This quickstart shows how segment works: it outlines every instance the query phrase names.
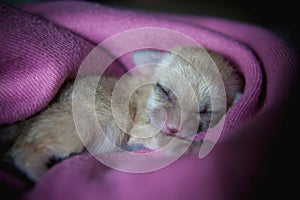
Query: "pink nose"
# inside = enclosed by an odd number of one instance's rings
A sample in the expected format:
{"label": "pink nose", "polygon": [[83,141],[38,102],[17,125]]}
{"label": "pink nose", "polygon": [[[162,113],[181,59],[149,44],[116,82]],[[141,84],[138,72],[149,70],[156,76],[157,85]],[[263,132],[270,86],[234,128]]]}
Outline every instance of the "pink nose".
{"label": "pink nose", "polygon": [[175,134],[179,131],[178,130],[176,127],[172,126],[167,126],[166,129],[167,134]]}

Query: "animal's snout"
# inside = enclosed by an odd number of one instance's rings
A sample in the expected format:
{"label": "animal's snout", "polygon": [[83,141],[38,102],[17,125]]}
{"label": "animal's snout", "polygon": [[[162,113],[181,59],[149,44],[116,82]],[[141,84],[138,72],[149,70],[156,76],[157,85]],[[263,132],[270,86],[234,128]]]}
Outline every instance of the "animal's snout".
{"label": "animal's snout", "polygon": [[178,127],[177,127],[170,125],[166,125],[165,132],[167,134],[174,134],[178,133],[179,130]]}

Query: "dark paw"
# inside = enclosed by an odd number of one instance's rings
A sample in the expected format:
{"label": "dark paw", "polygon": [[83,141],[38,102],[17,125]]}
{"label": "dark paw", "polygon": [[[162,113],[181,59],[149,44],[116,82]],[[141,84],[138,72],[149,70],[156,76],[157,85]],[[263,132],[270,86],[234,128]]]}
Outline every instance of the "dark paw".
{"label": "dark paw", "polygon": [[58,156],[53,155],[48,161],[46,165],[47,165],[48,168],[50,168],[54,166],[55,164],[59,163],[67,158],[63,158]]}
{"label": "dark paw", "polygon": [[84,149],[82,152],[78,153],[72,153],[68,156],[66,157],[62,157],[57,155],[53,155],[48,161],[46,165],[49,169],[50,168],[66,159],[70,158],[71,157],[76,155],[85,153]]}

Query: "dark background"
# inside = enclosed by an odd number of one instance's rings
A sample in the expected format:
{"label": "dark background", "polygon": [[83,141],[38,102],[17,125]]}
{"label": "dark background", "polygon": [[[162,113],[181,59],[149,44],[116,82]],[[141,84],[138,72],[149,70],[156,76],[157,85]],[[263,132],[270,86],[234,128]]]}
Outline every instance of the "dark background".
{"label": "dark background", "polygon": [[[100,2],[104,4],[118,7],[143,10],[156,12],[173,13],[213,16],[222,17],[255,24],[266,28],[272,31],[280,37],[284,39],[299,52],[300,48],[299,31],[299,15],[300,9],[293,0],[277,1],[253,0],[244,2],[236,0],[225,1],[217,0],[125,0],[92,0],[95,2]],[[300,142],[297,139],[300,132],[297,126],[298,122],[298,114],[300,113],[299,80],[293,91],[295,92],[291,95],[289,104],[286,105],[286,112],[281,115],[285,115],[285,119],[282,123],[282,127],[279,131],[280,133],[272,149],[272,155],[268,163],[268,167],[259,185],[257,185],[257,191],[250,199],[267,199],[275,197],[285,199],[300,199],[298,189],[299,181],[298,170],[300,170],[297,160],[299,162],[298,148]],[[41,0],[0,0],[0,2],[15,4],[19,4],[43,1]]]}
{"label": "dark background", "polygon": [[[279,1],[261,0],[242,1],[240,0],[229,0],[225,1],[219,0],[90,0],[88,1],[99,2],[108,5],[127,8],[144,10],[157,12],[172,13],[179,13],[197,15],[203,15],[223,17],[236,20],[252,23],[262,26],[274,32],[291,43],[291,45],[300,51],[299,28],[300,6],[296,5],[296,1],[290,0]],[[0,2],[15,4],[20,4],[47,1],[45,0],[0,0]],[[47,0],[49,1],[55,1],[53,0]]]}

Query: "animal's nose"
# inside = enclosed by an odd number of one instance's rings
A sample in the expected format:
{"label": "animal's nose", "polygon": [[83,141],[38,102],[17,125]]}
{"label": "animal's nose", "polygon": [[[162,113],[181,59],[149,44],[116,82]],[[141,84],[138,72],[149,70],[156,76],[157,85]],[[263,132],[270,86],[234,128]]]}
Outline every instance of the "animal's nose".
{"label": "animal's nose", "polygon": [[178,128],[177,128],[173,126],[167,126],[168,135],[169,134],[174,134],[178,133]]}

